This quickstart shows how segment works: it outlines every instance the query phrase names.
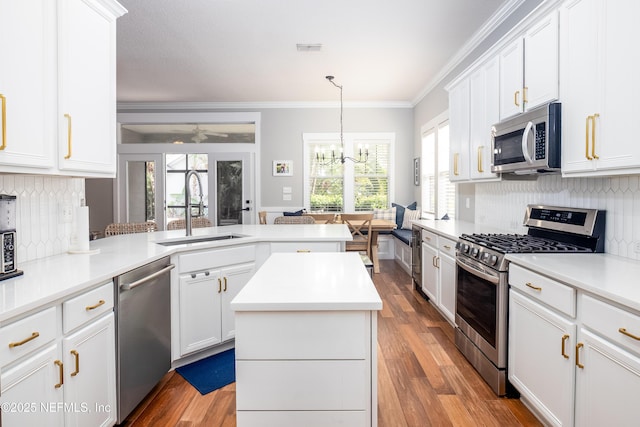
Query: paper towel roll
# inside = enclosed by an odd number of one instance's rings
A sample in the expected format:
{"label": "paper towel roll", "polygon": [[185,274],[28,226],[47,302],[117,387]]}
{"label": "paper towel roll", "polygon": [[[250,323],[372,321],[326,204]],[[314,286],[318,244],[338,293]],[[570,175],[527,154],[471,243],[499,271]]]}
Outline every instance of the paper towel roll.
{"label": "paper towel roll", "polygon": [[71,234],[70,249],[72,251],[79,252],[90,251],[89,240],[89,210],[88,206],[80,206],[75,208],[75,219],[74,228]]}

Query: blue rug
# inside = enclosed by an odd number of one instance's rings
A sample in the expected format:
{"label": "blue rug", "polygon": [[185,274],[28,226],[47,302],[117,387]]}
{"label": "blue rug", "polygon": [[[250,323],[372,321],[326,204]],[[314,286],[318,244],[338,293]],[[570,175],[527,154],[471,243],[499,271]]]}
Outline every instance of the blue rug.
{"label": "blue rug", "polygon": [[181,376],[198,390],[203,395],[229,384],[235,381],[235,353],[234,348],[192,363],[175,369]]}

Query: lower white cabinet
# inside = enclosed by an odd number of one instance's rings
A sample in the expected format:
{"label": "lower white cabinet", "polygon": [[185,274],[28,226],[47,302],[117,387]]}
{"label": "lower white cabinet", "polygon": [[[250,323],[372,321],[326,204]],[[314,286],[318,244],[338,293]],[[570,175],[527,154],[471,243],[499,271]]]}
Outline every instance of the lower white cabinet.
{"label": "lower white cabinet", "polygon": [[[6,427],[15,426],[110,426],[115,424],[117,411],[115,376],[115,322],[113,310],[113,283],[109,282],[97,288],[2,327],[2,347],[7,348],[0,353],[1,379],[2,425]],[[56,334],[51,331],[63,331]]]}
{"label": "lower white cabinet", "polygon": [[456,286],[455,241],[435,234],[422,229],[422,291],[428,296],[432,303],[444,316],[451,324],[455,324]]}
{"label": "lower white cabinet", "polygon": [[256,245],[243,245],[222,249],[210,249],[178,255],[174,260],[178,267],[176,285],[172,292],[172,307],[173,313],[172,339],[174,351],[173,360],[179,359],[197,351],[203,350],[234,338],[235,334],[234,315],[229,306],[230,302],[256,272]]}

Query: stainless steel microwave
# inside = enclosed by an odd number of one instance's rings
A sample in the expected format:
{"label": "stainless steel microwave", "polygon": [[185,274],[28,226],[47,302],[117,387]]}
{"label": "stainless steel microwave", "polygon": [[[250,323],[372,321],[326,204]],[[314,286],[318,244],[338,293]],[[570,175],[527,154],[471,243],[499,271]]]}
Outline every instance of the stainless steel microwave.
{"label": "stainless steel microwave", "polygon": [[491,171],[497,173],[507,173],[526,174],[546,172],[559,172],[561,165],[560,159],[561,153],[561,103],[554,102],[546,104],[492,126],[492,158]]}

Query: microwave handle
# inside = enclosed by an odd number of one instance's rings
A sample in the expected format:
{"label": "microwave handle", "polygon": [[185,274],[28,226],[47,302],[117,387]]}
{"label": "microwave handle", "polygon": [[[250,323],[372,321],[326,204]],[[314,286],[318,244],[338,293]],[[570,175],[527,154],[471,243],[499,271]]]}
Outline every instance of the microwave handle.
{"label": "microwave handle", "polygon": [[535,128],[533,122],[529,121],[526,126],[522,138],[522,151],[526,161],[529,163],[533,163],[533,160],[530,153],[529,154],[528,146],[527,142],[529,134],[532,133],[534,140],[534,146],[535,144]]}

